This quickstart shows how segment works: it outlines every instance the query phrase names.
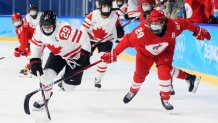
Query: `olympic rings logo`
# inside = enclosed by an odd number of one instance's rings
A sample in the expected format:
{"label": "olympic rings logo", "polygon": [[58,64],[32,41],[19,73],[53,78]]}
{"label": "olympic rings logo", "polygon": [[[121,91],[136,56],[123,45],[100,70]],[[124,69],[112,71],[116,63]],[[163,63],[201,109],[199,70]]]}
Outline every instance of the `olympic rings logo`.
{"label": "olympic rings logo", "polygon": [[177,59],[183,59],[183,57],[185,49],[185,36],[186,35],[182,34],[181,35],[177,37],[176,42],[175,53],[175,57],[176,55]]}

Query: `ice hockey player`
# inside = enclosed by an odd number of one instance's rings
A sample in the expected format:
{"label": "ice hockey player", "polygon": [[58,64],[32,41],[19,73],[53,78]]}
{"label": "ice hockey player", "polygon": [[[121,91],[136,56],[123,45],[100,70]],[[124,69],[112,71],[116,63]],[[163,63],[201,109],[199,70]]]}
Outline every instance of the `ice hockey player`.
{"label": "ice hockey player", "polygon": [[31,27],[35,29],[36,27],[39,23],[40,17],[42,13],[43,12],[38,12],[38,6],[35,4],[30,4],[29,7],[29,12],[28,10],[29,13],[25,16],[24,20],[29,23]]}
{"label": "ice hockey player", "polygon": [[113,1],[113,9],[120,9],[115,11],[118,15],[120,20],[121,19],[125,19],[125,13],[126,15],[128,5],[127,4],[125,1],[126,0],[117,0]]}
{"label": "ice hockey player", "polygon": [[[194,94],[196,90],[192,90],[194,89],[194,83],[196,83],[196,84],[200,82],[200,77],[198,76],[187,73],[177,68],[173,67],[171,71],[172,76],[179,79],[186,80],[187,84],[188,82],[189,88],[189,92],[194,92]],[[140,19],[140,23],[146,23],[146,18],[149,13],[150,15],[150,13],[154,8],[155,10],[155,4],[156,6],[155,0],[139,0],[139,4],[138,8],[139,12],[141,12],[139,19]],[[173,84],[171,90],[171,95],[174,95],[175,93],[174,89],[173,88]]]}
{"label": "ice hockey player", "polygon": [[25,68],[20,71],[21,76],[25,75],[23,76],[27,77],[31,77],[31,73],[29,68],[30,66],[29,62],[30,50],[30,46],[29,46],[31,41],[30,41],[32,37],[34,30],[34,29],[30,27],[28,23],[22,20],[22,17],[20,13],[14,13],[12,16],[12,22],[15,28],[16,33],[20,44],[19,46],[15,48],[14,52],[14,56],[16,57],[25,56],[27,60],[27,64],[26,64]]}
{"label": "ice hockey player", "polygon": [[115,48],[111,53],[106,53],[100,58],[107,63],[111,63],[116,61],[118,55],[125,49],[129,47],[134,47],[137,53],[136,58],[136,66],[133,79],[133,82],[130,88],[130,90],[125,96],[123,100],[125,104],[132,100],[135,95],[136,95],[145,79],[145,78],[154,62],[155,64],[156,62],[158,77],[160,81],[160,92],[161,102],[163,106],[166,110],[172,110],[175,108],[169,103],[172,77],[170,73],[172,68],[172,64],[173,56],[175,45],[175,39],[182,31],[187,29],[195,34],[192,34],[199,40],[203,40],[205,39],[210,40],[211,37],[208,31],[198,26],[196,26],[187,20],[181,19],[181,18],[174,20],[165,17],[164,12],[156,10],[152,10],[152,12],[148,15],[146,24],[142,24],[135,28],[130,34],[126,34],[119,44]]}
{"label": "ice hockey player", "polygon": [[[124,35],[124,31],[119,19],[118,20],[118,15],[113,11],[112,10],[112,0],[98,0],[100,8],[93,11],[86,17],[81,27],[81,30],[86,31],[90,37],[90,39],[92,46],[92,50],[91,48],[92,54],[97,47],[98,51],[98,52],[100,56],[105,52],[110,52],[112,49],[112,45],[113,45],[112,41],[114,41],[118,38],[122,38]],[[95,77],[95,87],[100,88],[101,88],[101,80],[106,71],[108,66],[107,63],[103,62],[101,62],[101,63],[97,65],[97,73]],[[94,44],[99,43],[96,45]]]}
{"label": "ice hockey player", "polygon": [[[40,74],[41,78],[41,83],[40,81],[42,87],[52,82],[59,72],[65,67],[65,73],[62,77],[67,77],[79,69],[90,64],[89,60],[90,56],[91,46],[90,47],[89,37],[86,32],[83,32],[70,26],[68,23],[62,22],[56,22],[56,16],[54,12],[50,10],[46,10],[40,18],[40,22],[36,29],[32,39],[31,45],[31,57],[30,62],[31,66],[31,70],[34,75],[37,76],[37,70]],[[74,90],[75,86],[80,85],[83,73],[78,74],[70,78],[63,81],[62,85],[65,91],[69,91]],[[44,70],[42,67],[42,62],[41,55],[45,46],[51,51],[45,65]],[[43,99],[39,101],[37,101],[32,105],[37,109],[41,109],[44,105]],[[44,91],[46,100],[50,99],[52,92],[52,86]]]}

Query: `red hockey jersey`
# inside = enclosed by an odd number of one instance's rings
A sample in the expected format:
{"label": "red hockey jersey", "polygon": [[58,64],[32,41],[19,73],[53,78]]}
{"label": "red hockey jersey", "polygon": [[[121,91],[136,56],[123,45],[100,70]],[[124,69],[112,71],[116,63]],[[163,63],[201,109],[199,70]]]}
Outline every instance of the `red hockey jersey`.
{"label": "red hockey jersey", "polygon": [[136,50],[138,55],[146,57],[154,57],[163,52],[170,50],[174,50],[175,44],[175,40],[176,38],[182,31],[187,29],[193,32],[195,32],[197,31],[197,27],[189,21],[180,18],[175,20],[175,21],[171,19],[168,18],[168,20],[166,23],[167,28],[166,32],[164,36],[160,37],[155,34],[148,28],[146,24],[141,24],[136,28],[129,34],[126,34],[124,38],[121,41],[116,47],[114,51],[115,51],[118,56],[124,49],[125,49],[129,47],[134,47]]}
{"label": "red hockey jersey", "polygon": [[194,23],[207,23],[211,14],[212,10],[212,1],[210,0],[185,0],[185,3],[186,15],[189,20]]}
{"label": "red hockey jersey", "polygon": [[31,39],[33,35],[34,29],[31,27],[30,26],[27,22],[23,22],[21,26],[21,27],[15,29],[17,30],[15,30],[18,37],[18,38],[20,45],[19,47],[18,47],[20,51],[23,51],[27,49],[25,48],[29,48],[29,44]]}

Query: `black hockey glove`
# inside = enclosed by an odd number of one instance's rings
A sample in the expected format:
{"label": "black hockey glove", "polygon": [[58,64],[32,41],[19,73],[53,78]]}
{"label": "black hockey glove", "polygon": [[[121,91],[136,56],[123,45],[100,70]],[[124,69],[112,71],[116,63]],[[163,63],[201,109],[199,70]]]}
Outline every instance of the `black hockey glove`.
{"label": "black hockey glove", "polygon": [[216,18],[213,17],[215,16],[210,15],[208,22],[210,24],[216,24]]}
{"label": "black hockey glove", "polygon": [[42,63],[40,58],[34,58],[30,59],[30,68],[33,75],[37,76],[37,71],[39,71],[41,77],[41,75],[43,75]]}
{"label": "black hockey glove", "polygon": [[82,49],[81,52],[80,58],[77,60],[75,61],[83,67],[90,65],[90,59],[91,53],[87,51]]}

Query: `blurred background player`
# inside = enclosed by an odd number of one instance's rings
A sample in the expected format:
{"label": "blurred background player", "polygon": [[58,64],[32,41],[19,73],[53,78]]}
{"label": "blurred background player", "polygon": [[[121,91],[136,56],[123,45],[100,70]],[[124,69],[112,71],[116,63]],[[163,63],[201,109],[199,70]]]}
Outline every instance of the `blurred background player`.
{"label": "blurred background player", "polygon": [[[119,19],[118,20],[118,15],[113,11],[112,10],[112,0],[98,0],[100,8],[91,12],[85,19],[80,29],[86,32],[87,32],[90,37],[90,39],[92,46],[92,54],[97,47],[98,51],[98,52],[100,56],[105,52],[110,52],[112,48],[113,43],[112,42],[116,40],[118,39],[116,38],[122,38],[124,35],[124,31]],[[100,88],[101,88],[101,81],[106,71],[108,66],[107,63],[103,62],[101,62],[101,63],[97,65],[97,72],[95,78],[95,87]],[[97,44],[97,45],[94,44],[98,43]]]}
{"label": "blurred background player", "polygon": [[[133,82],[130,88],[130,90],[125,96],[123,100],[125,104],[126,103],[130,102],[139,90],[147,75],[153,63],[156,63],[157,69],[158,77],[160,81],[160,92],[161,102],[163,106],[166,110],[173,110],[174,108],[169,101],[170,97],[170,93],[172,78],[171,72],[172,66],[173,57],[175,45],[175,39],[182,31],[187,29],[193,32],[196,39],[201,40],[205,39],[210,40],[210,33],[206,30],[197,26],[196,26],[189,21],[180,18],[175,20],[165,17],[164,12],[156,10],[152,10],[152,12],[148,15],[147,20],[148,24],[142,24],[135,28],[131,33],[126,35],[111,53],[106,53],[101,57],[104,62],[110,63],[115,62],[119,54],[129,47],[134,47],[137,53],[136,56],[136,66],[133,79]],[[194,83],[195,87],[194,86],[193,92],[197,90],[198,83]],[[196,78],[199,79],[201,78]]]}
{"label": "blurred background player", "polygon": [[24,69],[23,68],[20,72],[21,75],[24,75],[28,77],[31,77],[30,66],[29,62],[30,50],[30,41],[32,37],[34,30],[28,23],[22,20],[22,17],[20,13],[14,13],[12,16],[12,22],[15,28],[16,33],[20,44],[18,48],[17,46],[14,51],[14,56],[16,57],[25,56],[27,60],[27,63]]}
{"label": "blurred background player", "polygon": [[43,12],[38,12],[38,6],[35,4],[30,4],[29,7],[28,11],[29,13],[25,16],[24,20],[29,23],[30,26],[35,29],[36,27],[39,23],[40,17],[42,13]]}
{"label": "blurred background player", "polygon": [[216,23],[214,16],[212,14],[212,0],[185,0],[185,5],[186,15],[187,19],[194,23]]}
{"label": "blurred background player", "polygon": [[[61,70],[65,67],[65,72],[63,76],[65,78],[72,74],[79,69],[90,64],[89,60],[90,56],[91,47],[90,46],[89,37],[86,32],[83,32],[70,26],[68,23],[62,22],[56,22],[56,16],[54,12],[50,10],[45,10],[41,17],[39,25],[37,26],[34,34],[32,39],[31,48],[31,57],[30,62],[31,66],[31,70],[34,75],[37,76],[37,71],[40,73],[41,79],[40,83],[42,87],[49,84],[53,82],[54,79]],[[66,79],[62,82],[62,86],[64,90],[69,91],[73,91],[76,86],[81,84],[83,72],[79,73],[79,74],[72,76],[68,79]],[[43,51],[45,46],[51,51],[45,65],[44,70],[42,69],[41,54]],[[52,94],[52,87],[47,88],[49,89],[44,90],[45,98],[48,102]],[[41,109],[44,105],[44,100],[38,100],[33,105],[35,109]]]}
{"label": "blurred background player", "polygon": [[114,9],[118,8],[119,10],[114,11],[118,14],[120,20],[121,19],[125,19],[125,13],[126,15],[128,5],[127,4],[125,0],[114,0],[113,3],[113,7]]}

